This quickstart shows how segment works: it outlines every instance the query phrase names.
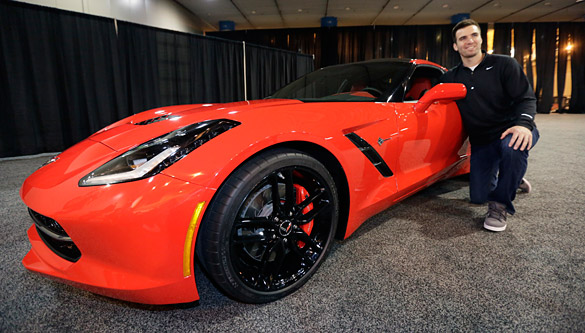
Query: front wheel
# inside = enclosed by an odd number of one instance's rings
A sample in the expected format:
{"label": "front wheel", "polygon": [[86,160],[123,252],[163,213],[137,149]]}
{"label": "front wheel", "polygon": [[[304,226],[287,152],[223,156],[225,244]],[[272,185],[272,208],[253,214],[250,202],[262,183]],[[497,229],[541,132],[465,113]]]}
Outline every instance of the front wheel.
{"label": "front wheel", "polygon": [[197,252],[200,261],[212,280],[230,297],[247,303],[261,303],[277,300],[300,288],[315,272],[328,253],[335,233],[338,216],[338,202],[335,184],[327,169],[317,160],[303,153],[292,150],[278,150],[260,154],[237,169],[224,183],[212,201],[203,220],[197,241]]}

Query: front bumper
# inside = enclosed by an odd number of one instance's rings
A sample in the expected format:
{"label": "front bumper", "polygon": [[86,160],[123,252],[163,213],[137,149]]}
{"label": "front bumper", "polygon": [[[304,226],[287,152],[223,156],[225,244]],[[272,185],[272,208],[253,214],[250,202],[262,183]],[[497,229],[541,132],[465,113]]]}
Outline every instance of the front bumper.
{"label": "front bumper", "polygon": [[201,215],[198,221],[191,221],[199,202],[208,202],[215,191],[161,174],[144,180],[108,186],[78,188],[75,178],[48,188],[36,185],[34,174],[24,184],[21,193],[23,201],[29,208],[58,222],[79,249],[81,256],[74,262],[57,255],[43,241],[34,225],[27,231],[32,247],[23,260],[23,264],[27,269],[54,277],[64,282],[98,294],[139,303],[156,304],[191,303],[199,299],[193,272],[194,245]]}

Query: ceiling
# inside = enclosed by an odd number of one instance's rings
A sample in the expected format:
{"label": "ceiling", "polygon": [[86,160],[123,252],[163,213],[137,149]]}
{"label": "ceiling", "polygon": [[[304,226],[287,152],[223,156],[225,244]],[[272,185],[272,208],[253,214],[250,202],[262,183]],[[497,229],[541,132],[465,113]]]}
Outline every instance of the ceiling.
{"label": "ceiling", "polygon": [[460,13],[469,13],[472,18],[481,23],[526,22],[585,22],[585,0],[380,0],[173,0],[191,12],[201,20],[203,31],[219,31],[219,21],[224,20],[234,21],[236,30],[314,27],[320,27],[321,17],[332,16],[338,18],[337,26],[404,25],[451,24],[451,16]]}

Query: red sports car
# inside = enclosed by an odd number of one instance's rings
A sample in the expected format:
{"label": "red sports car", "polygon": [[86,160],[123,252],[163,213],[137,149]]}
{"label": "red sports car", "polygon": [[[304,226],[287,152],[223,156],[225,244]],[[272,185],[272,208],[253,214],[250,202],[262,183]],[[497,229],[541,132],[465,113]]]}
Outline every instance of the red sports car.
{"label": "red sports car", "polygon": [[207,274],[224,293],[239,301],[257,303],[276,300],[298,289],[313,275],[326,256],[334,238],[346,239],[368,218],[406,197],[441,179],[468,172],[469,153],[458,109],[453,101],[465,97],[466,91],[462,84],[436,84],[445,69],[428,61],[385,59],[323,68],[298,79],[264,100],[219,104],[186,105],[158,108],[126,118],[103,129],[50,160],[24,182],[20,193],[34,222],[28,232],[32,248],[22,261],[25,267],[102,295],[140,303],[161,304],[191,302],[199,299],[193,272],[196,257]]}

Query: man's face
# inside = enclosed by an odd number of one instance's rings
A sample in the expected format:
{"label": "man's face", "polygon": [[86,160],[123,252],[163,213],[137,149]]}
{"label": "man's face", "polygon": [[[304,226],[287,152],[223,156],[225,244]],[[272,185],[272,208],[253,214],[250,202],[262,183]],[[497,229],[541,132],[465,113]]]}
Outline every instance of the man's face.
{"label": "man's face", "polygon": [[471,25],[464,28],[460,29],[456,31],[456,41],[453,45],[455,51],[459,52],[462,57],[470,58],[477,55],[478,53],[481,54],[481,50],[482,40],[479,28],[475,25]]}

